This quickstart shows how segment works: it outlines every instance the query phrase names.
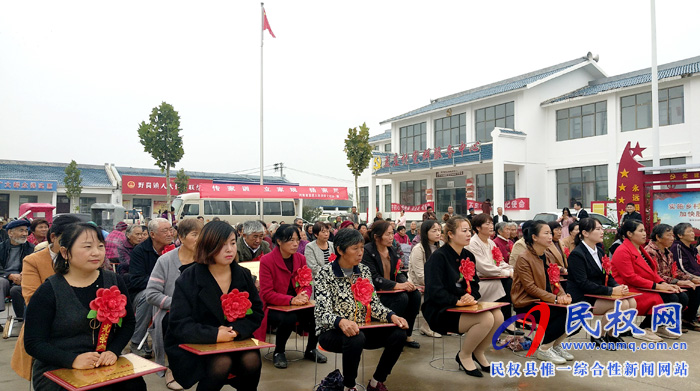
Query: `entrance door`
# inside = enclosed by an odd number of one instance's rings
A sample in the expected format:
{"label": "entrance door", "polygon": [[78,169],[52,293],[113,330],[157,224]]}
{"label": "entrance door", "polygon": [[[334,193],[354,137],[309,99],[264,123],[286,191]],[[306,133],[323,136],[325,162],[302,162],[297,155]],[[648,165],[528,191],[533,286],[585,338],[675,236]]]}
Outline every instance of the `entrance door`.
{"label": "entrance door", "polygon": [[8,194],[0,194],[0,217],[3,217],[4,220],[7,221],[9,217],[9,205],[10,195]]}
{"label": "entrance door", "polygon": [[58,195],[57,197],[57,201],[56,214],[69,213],[70,213],[70,201],[68,197],[63,195]]}
{"label": "entrance door", "polygon": [[449,206],[453,206],[455,214],[466,216],[467,212],[466,205],[466,192],[465,188],[455,188],[451,189],[438,189],[436,199],[436,214],[439,219],[441,219],[443,214],[447,213]]}

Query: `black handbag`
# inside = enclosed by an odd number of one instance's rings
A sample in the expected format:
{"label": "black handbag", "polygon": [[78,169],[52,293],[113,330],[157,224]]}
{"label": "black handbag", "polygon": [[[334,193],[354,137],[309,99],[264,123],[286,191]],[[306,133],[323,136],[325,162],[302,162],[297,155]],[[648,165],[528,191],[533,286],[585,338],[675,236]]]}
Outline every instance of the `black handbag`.
{"label": "black handbag", "polygon": [[335,369],[335,370],[329,373],[321,382],[316,390],[317,391],[344,391],[343,381],[343,377],[339,369]]}

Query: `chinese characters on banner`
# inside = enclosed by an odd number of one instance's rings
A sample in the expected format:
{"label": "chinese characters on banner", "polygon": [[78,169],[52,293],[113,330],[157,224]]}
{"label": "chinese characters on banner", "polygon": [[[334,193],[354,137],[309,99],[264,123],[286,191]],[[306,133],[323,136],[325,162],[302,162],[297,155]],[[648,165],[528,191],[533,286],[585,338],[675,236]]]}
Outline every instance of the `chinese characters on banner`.
{"label": "chinese characters on banner", "polygon": [[[165,177],[132,176],[128,175],[124,175],[122,178],[122,194],[129,194],[163,195],[166,195],[167,189],[165,182]],[[212,179],[193,179],[191,178],[188,183],[188,192],[193,192],[198,191],[201,184],[212,183]],[[175,196],[179,194],[175,182],[175,178],[171,176],[170,190],[171,188],[171,195]]]}
{"label": "chinese characters on banner", "polygon": [[346,187],[299,186],[279,185],[217,184],[209,183],[207,184],[200,184],[200,194],[202,198],[271,198],[294,199],[327,199],[348,200],[348,192]]}
{"label": "chinese characters on banner", "polygon": [[693,189],[694,191],[683,189],[674,191],[654,191],[652,198],[654,221],[674,226],[679,223],[683,222],[690,223],[695,229],[700,229],[700,191]]}
{"label": "chinese characters on banner", "polygon": [[395,167],[405,165],[411,165],[443,159],[451,159],[457,155],[464,156],[464,154],[478,153],[481,150],[480,141],[469,145],[463,142],[458,146],[436,147],[431,150],[429,148],[422,151],[415,150],[411,153],[404,153],[400,154],[396,153],[392,156],[386,155],[382,157],[378,156],[374,156],[373,169],[377,170],[388,167]]}
{"label": "chinese characters on banner", "polygon": [[402,211],[409,212],[426,212],[428,206],[434,208],[434,202],[429,202],[419,205],[411,206],[407,205],[403,205],[396,203],[391,203],[391,212],[398,212]]}
{"label": "chinese characters on banner", "polygon": [[476,210],[482,210],[482,204],[483,203],[472,200],[467,200],[467,210],[473,208]]}
{"label": "chinese characters on banner", "polygon": [[504,209],[507,210],[528,210],[530,209],[529,204],[529,198],[518,198],[504,202]]}
{"label": "chinese characters on banner", "polygon": [[0,190],[7,191],[32,191],[55,192],[57,189],[57,181],[46,181],[32,180],[10,179],[0,179]]}

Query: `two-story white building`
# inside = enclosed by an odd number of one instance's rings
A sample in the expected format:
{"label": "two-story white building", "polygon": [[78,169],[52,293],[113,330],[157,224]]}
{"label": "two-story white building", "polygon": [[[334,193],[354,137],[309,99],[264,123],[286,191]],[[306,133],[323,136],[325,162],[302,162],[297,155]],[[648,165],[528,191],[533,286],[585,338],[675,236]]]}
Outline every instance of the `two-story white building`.
{"label": "two-story white building", "polygon": [[[482,202],[490,198],[494,214],[497,207],[507,205],[505,213],[512,219],[525,220],[542,211],[555,211],[579,201],[588,209],[592,201],[604,201],[616,196],[616,167],[627,141],[640,142],[650,163],[653,150],[652,137],[650,68],[615,76],[606,76],[591,53],[583,57],[526,74],[433,100],[427,105],[380,122],[391,128],[371,138],[375,158],[363,174],[359,197],[359,210],[390,212],[392,202],[396,208],[408,210],[432,200],[439,217],[452,205],[458,214],[467,214],[468,201]],[[700,156],[700,112],[690,108],[700,107],[700,56],[659,66],[660,157],[662,166],[697,162]],[[408,212],[408,220],[419,220],[422,212]],[[530,206],[522,209],[523,203],[507,202],[513,200],[527,200]]]}

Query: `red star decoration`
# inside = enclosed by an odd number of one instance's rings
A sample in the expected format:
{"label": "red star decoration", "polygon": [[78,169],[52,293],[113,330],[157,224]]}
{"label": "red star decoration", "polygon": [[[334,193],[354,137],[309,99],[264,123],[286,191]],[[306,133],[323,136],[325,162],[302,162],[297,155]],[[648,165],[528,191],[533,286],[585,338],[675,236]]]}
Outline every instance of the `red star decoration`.
{"label": "red star decoration", "polygon": [[635,147],[630,149],[631,154],[633,158],[636,156],[640,156],[638,157],[642,158],[642,151],[646,149],[647,148],[641,148],[639,144],[639,142],[637,142]]}

